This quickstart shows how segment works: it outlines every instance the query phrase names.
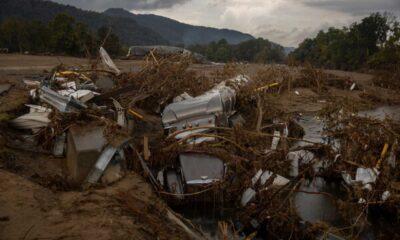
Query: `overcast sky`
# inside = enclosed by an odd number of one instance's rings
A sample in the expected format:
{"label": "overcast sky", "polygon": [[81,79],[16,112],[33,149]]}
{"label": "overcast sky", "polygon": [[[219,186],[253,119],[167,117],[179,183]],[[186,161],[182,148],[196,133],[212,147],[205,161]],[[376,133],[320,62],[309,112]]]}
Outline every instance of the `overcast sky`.
{"label": "overcast sky", "polygon": [[252,34],[256,37],[262,37],[286,46],[296,47],[302,40],[308,37],[314,37],[320,29],[326,29],[331,26],[341,27],[359,20],[373,12],[380,11],[388,11],[400,18],[400,0],[53,0],[60,3],[73,5],[85,9],[103,11],[108,8],[124,8],[135,13],[151,13],[172,18],[185,23],[221,28],[229,28]]}

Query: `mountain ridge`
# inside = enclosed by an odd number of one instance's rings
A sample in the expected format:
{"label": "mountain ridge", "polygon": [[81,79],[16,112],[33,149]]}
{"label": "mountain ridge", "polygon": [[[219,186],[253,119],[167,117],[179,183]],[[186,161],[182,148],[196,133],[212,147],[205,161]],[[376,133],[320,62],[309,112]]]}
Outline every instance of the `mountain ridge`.
{"label": "mountain ridge", "polygon": [[168,44],[167,40],[157,33],[136,23],[135,21],[126,21],[126,19],[121,17],[110,17],[97,12],[82,10],[72,6],[55,3],[50,1],[34,0],[0,0],[0,21],[8,17],[16,17],[28,20],[37,20],[43,22],[50,22],[58,13],[65,13],[72,16],[78,21],[86,24],[91,30],[95,31],[103,26],[112,27],[113,31],[120,39],[124,44],[136,44],[140,45],[149,44]]}
{"label": "mountain ridge", "polygon": [[103,12],[105,14],[111,16],[122,16],[134,20],[139,24],[152,30],[158,33],[173,44],[182,44],[186,45],[199,44],[205,44],[213,41],[217,41],[223,38],[227,40],[228,43],[235,44],[255,38],[249,34],[234,30],[223,28],[216,28],[186,24],[173,19],[153,14],[136,14],[120,8],[110,8]]}
{"label": "mountain ridge", "polygon": [[37,20],[43,22],[50,22],[58,13],[65,13],[75,18],[76,20],[85,24],[93,31],[97,31],[101,26],[112,27],[114,33],[120,38],[121,42],[127,45],[179,45],[204,44],[224,38],[230,43],[234,44],[254,38],[252,35],[233,30],[189,25],[191,24],[182,23],[172,19],[152,14],[134,14],[126,10],[114,8],[101,13],[87,10],[83,10],[73,6],[61,4],[46,0],[0,0],[0,21],[8,17],[16,17],[28,20]]}

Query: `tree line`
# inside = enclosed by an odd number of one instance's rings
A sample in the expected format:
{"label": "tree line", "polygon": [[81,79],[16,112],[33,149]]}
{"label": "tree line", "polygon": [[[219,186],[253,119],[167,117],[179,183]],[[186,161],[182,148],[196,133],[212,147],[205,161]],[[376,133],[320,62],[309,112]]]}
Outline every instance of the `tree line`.
{"label": "tree line", "polygon": [[384,13],[374,13],[363,19],[359,23],[355,22],[349,27],[343,27],[342,29],[330,28],[326,31],[320,31],[315,38],[304,40],[295,51],[289,57],[301,62],[308,62],[314,65],[322,67],[349,70],[363,68],[388,69],[400,64],[400,28],[399,23],[394,16]]}
{"label": "tree line", "polygon": [[122,50],[122,46],[117,36],[111,32],[109,28],[105,27],[101,27],[95,32],[90,31],[86,25],[77,21],[72,17],[66,14],[61,13],[54,17],[54,19],[46,24],[39,21],[29,21],[14,17],[9,17],[0,22],[0,48],[4,48],[13,53],[15,52],[22,53],[28,52],[34,54],[59,54],[75,56],[84,56],[89,57],[95,55],[101,45],[106,49],[110,55],[120,55]]}
{"label": "tree line", "polygon": [[[359,23],[355,22],[348,27],[339,28],[330,28],[326,31],[320,31],[315,38],[305,39],[294,52],[289,55],[289,59],[304,63],[307,62],[319,67],[349,70],[364,68],[387,69],[400,65],[400,23],[392,16],[388,14],[375,13],[363,19]],[[125,53],[118,37],[107,27],[100,27],[97,31],[93,32],[84,24],[76,21],[73,17],[63,13],[57,15],[47,23],[39,21],[29,21],[14,17],[9,17],[0,22],[0,49],[6,48],[10,52],[41,54],[59,54],[88,57],[97,55],[98,48],[102,45],[113,56],[121,55]],[[265,39],[259,38],[242,42],[238,44],[230,44],[224,39],[206,44],[197,44],[189,46],[188,49],[203,55],[212,61],[223,62],[235,61],[265,63],[280,63],[286,60],[284,48]]]}
{"label": "tree line", "polygon": [[235,45],[229,44],[224,38],[218,41],[214,41],[208,44],[197,44],[189,46],[188,48],[190,51],[199,53],[203,55],[212,61],[222,62],[235,61],[255,62],[260,63],[279,63],[284,61],[285,55],[284,48],[281,46],[264,39],[260,38],[245,41]]}

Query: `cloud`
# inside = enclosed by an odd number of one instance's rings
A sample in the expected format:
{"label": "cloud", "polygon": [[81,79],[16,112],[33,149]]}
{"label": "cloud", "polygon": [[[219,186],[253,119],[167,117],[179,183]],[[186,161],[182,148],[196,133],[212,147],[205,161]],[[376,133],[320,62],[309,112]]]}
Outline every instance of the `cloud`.
{"label": "cloud", "polygon": [[303,0],[302,2],[307,6],[314,8],[318,8],[333,11],[345,12],[353,15],[358,16],[368,14],[379,11],[383,12],[384,11],[392,12],[399,15],[400,9],[400,0]]}
{"label": "cloud", "polygon": [[400,19],[400,0],[113,0],[53,0],[65,4],[75,5],[82,8],[101,11],[108,8],[117,7],[124,8],[135,13],[155,14],[171,18],[185,23],[212,27],[232,29],[251,34],[256,37],[262,37],[286,46],[296,46],[306,38],[313,37],[321,30],[325,30],[329,27],[340,28],[360,20],[373,12],[389,11]]}
{"label": "cloud", "polygon": [[294,27],[290,29],[279,29],[275,28],[271,25],[262,25],[258,27],[254,35],[259,36],[263,36],[271,41],[283,44],[286,46],[296,46],[305,39],[315,37],[319,31],[328,29],[329,25],[326,23],[313,27],[305,27],[301,28],[297,27]]}
{"label": "cloud", "polygon": [[170,9],[160,9],[153,11],[139,11],[139,13],[152,13],[168,17],[191,24],[233,29],[252,34],[254,37],[262,37],[281,44],[285,46],[296,46],[306,38],[314,37],[321,30],[325,30],[331,27],[341,28],[349,25],[354,22],[359,21],[373,12],[382,11],[386,11],[394,13],[394,15],[400,16],[400,0],[267,0],[196,0],[181,5],[177,5]]}
{"label": "cloud", "polygon": [[327,29],[329,26],[340,27],[347,25],[358,19],[346,13],[344,13],[310,7],[303,3],[307,0],[222,0],[203,0],[201,1],[192,1],[181,5],[177,5],[170,9],[132,11],[136,13],[152,13],[172,18],[186,23],[221,28],[228,28],[238,30],[245,33],[249,33],[256,37],[262,37],[286,46],[296,46],[306,38],[315,36],[318,31],[322,29]]}
{"label": "cloud", "polygon": [[170,8],[176,5],[183,4],[192,0],[112,0],[114,1],[106,0],[51,0],[60,3],[75,6],[83,9],[92,10],[103,11],[109,8],[122,8],[130,10],[144,10],[165,9]]}

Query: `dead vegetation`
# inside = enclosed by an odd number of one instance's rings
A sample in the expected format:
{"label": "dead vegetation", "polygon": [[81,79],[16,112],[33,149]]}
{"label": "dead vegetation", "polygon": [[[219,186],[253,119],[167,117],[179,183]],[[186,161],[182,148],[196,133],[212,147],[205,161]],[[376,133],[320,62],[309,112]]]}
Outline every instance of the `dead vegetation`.
{"label": "dead vegetation", "polygon": [[379,72],[375,78],[373,80],[374,85],[378,87],[386,88],[394,90],[399,90],[400,88],[400,68],[399,66],[395,66],[391,71],[387,71]]}
{"label": "dead vegetation", "polygon": [[[125,138],[133,136],[137,141],[132,145],[126,162],[127,170],[139,173],[153,184],[155,192],[169,202],[184,203],[213,196],[212,200],[232,204],[237,209],[236,216],[242,224],[242,228],[226,223],[220,223],[221,239],[227,239],[231,232],[245,234],[249,239],[258,236],[269,239],[314,239],[323,234],[334,233],[347,238],[357,238],[368,215],[369,205],[398,208],[400,199],[399,194],[400,170],[398,164],[393,164],[400,156],[399,146],[400,126],[398,121],[387,119],[383,121],[354,116],[357,109],[351,101],[338,102],[336,98],[328,99],[332,102],[319,114],[325,121],[325,136],[331,141],[325,142],[314,142],[303,139],[304,131],[297,121],[297,115],[286,112],[275,103],[284,92],[292,93],[296,88],[309,88],[319,96],[328,95],[332,88],[349,91],[360,90],[350,78],[341,78],[310,66],[293,70],[283,66],[266,66],[244,85],[226,83],[237,93],[236,110],[244,119],[244,123],[233,127],[220,126],[206,127],[208,132],[194,132],[205,127],[192,127],[165,136],[159,114],[174,98],[185,92],[191,96],[198,96],[224,81],[243,73],[239,65],[229,64],[209,76],[199,74],[189,69],[192,60],[186,54],[160,59],[150,54],[139,71],[117,75],[108,73],[116,84],[116,88],[103,92],[98,98],[88,102],[88,108],[77,112],[63,113],[55,110],[49,115],[50,123],[36,135],[41,146],[48,150],[52,148],[56,137],[65,132],[74,124],[82,126],[101,126],[105,128],[104,135],[110,145],[118,147]],[[343,173],[348,173],[353,179],[359,168],[379,169],[379,177],[365,189],[365,184],[356,183],[343,186],[347,192],[345,197],[334,196],[333,200],[339,205],[346,227],[332,226],[327,223],[304,223],[295,208],[294,199],[304,181],[317,177],[329,178],[342,183]],[[169,192],[158,184],[152,175],[164,169],[178,166],[179,154],[186,152],[205,153],[222,159],[227,170],[223,181],[213,185],[201,186],[198,191],[184,194],[185,201],[176,200],[181,195]],[[169,238],[159,223],[172,221],[165,216],[169,210],[160,202],[150,204],[127,193],[119,193],[114,199],[122,209],[124,215],[134,216],[147,224],[144,235],[150,238]],[[62,177],[50,177],[45,179],[39,178],[40,184],[56,191],[64,191],[71,188],[63,183]],[[293,162],[287,154],[299,151],[313,153],[312,160],[299,159],[298,174],[292,176]],[[66,78],[81,81],[95,78],[98,73],[95,69],[89,74],[82,74],[83,70],[76,74],[69,74]],[[132,129],[117,124],[116,117],[121,110],[134,123]],[[249,204],[240,203],[244,194],[250,187],[255,193]],[[264,173],[269,171],[270,175],[263,184],[255,175],[260,171]],[[215,140],[194,144],[187,140],[208,137]],[[120,102],[123,109],[114,109],[110,96]],[[72,70],[61,66],[50,73],[48,79],[57,72]],[[171,227],[171,234],[179,237],[183,229]],[[178,133],[191,132],[181,139],[175,138]],[[280,177],[289,181],[284,184],[275,183]],[[331,195],[324,192],[308,192],[308,194]],[[391,196],[383,198],[384,192],[389,192]],[[303,141],[307,146],[294,145]],[[142,141],[143,136],[149,137],[149,141]],[[315,168],[319,163],[324,163],[323,167]],[[60,85],[52,85],[56,90]],[[339,149],[334,143],[339,142]]]}
{"label": "dead vegetation", "polygon": [[352,105],[345,101],[330,104],[322,113],[327,121],[325,133],[328,137],[337,142],[337,157],[330,167],[336,176],[342,176],[344,180],[347,193],[345,198],[338,201],[343,219],[348,222],[349,226],[337,229],[345,236],[353,238],[358,238],[368,221],[368,212],[369,208],[378,206],[385,209],[386,208],[392,209],[394,216],[398,215],[398,206],[400,198],[399,189],[392,186],[397,186],[400,181],[399,166],[396,162],[400,155],[398,143],[400,135],[400,123],[396,120],[387,118],[383,120],[374,119],[366,117],[357,116]]}
{"label": "dead vegetation", "polygon": [[154,113],[158,112],[165,107],[167,103],[171,102],[173,98],[185,92],[187,92],[192,95],[199,95],[210,88],[214,84],[216,80],[207,78],[203,76],[198,76],[192,71],[188,70],[191,63],[191,57],[188,55],[177,55],[170,58],[157,60],[155,57],[148,57],[144,63],[140,71],[136,73],[128,73],[120,75],[117,80],[121,86],[128,86],[135,90],[135,96],[130,95],[126,96],[126,100],[122,100],[123,104],[128,107],[137,107],[150,110]]}

